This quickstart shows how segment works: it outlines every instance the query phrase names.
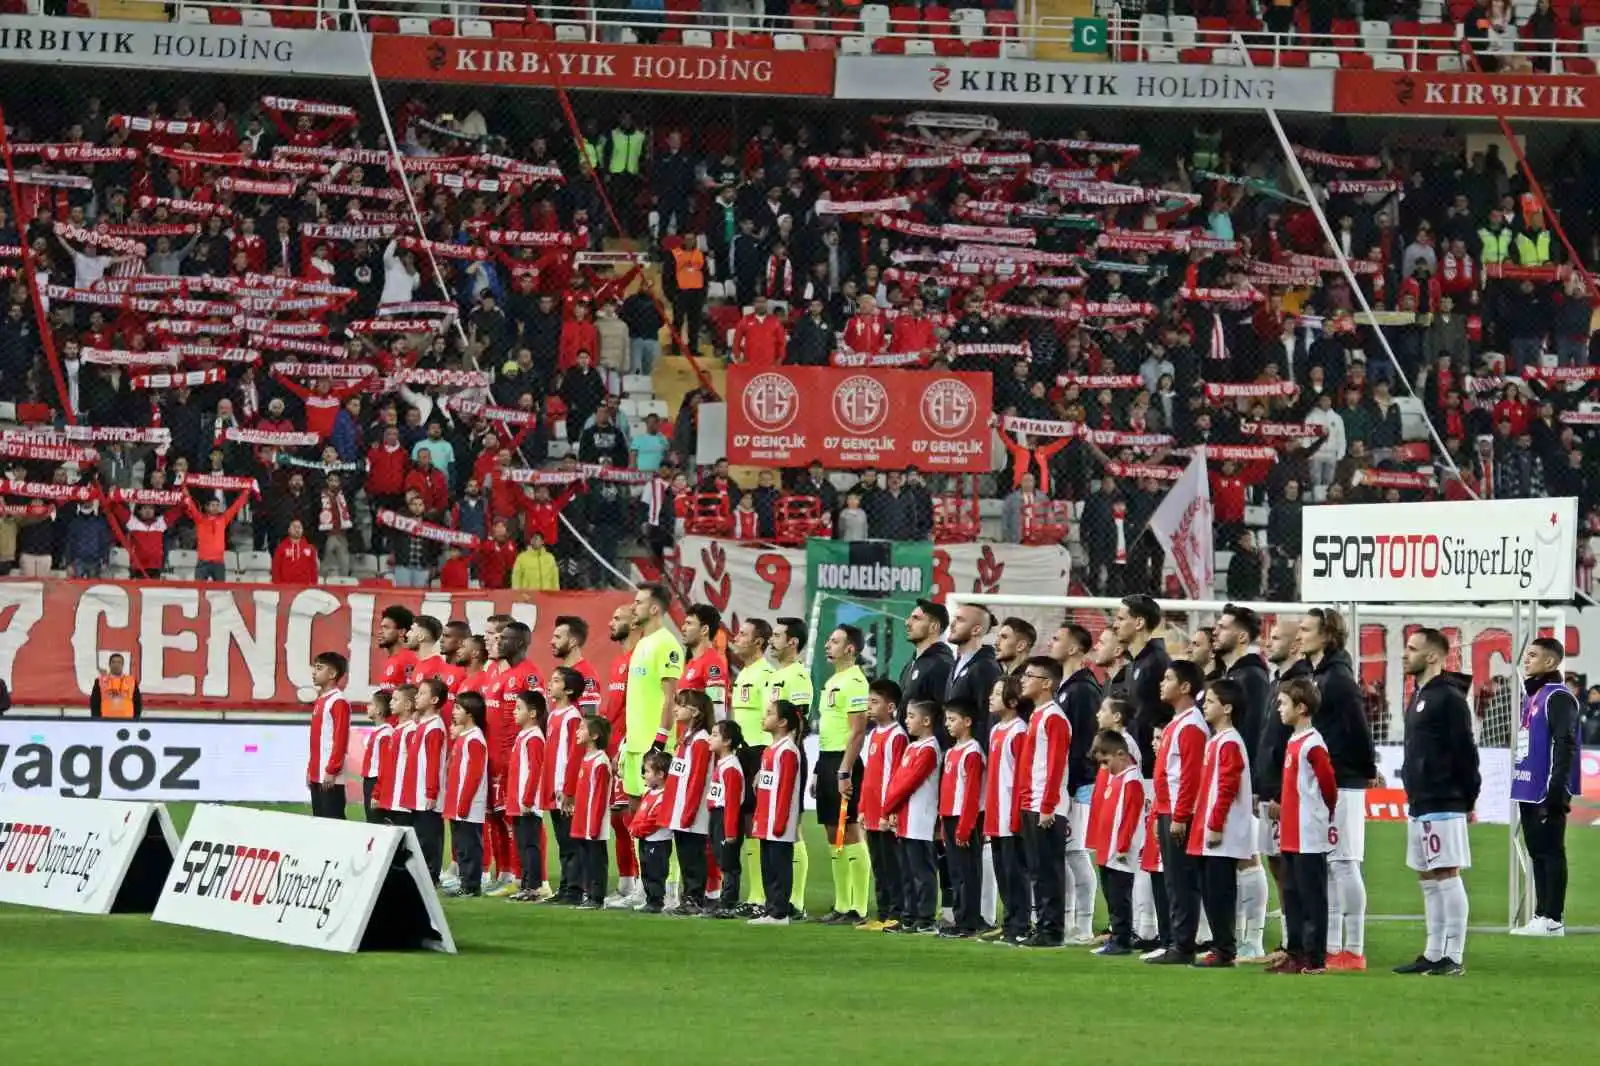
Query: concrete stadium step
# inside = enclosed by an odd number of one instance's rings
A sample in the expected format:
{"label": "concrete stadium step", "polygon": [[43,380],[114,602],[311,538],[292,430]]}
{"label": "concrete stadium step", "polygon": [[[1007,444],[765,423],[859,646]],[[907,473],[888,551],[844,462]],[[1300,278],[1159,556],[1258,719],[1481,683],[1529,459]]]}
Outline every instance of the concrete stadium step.
{"label": "concrete stadium step", "polygon": [[[700,382],[687,358],[681,356],[664,354],[656,363],[652,376],[652,388],[656,398],[665,401],[674,418],[686,395],[699,386]],[[719,394],[725,395],[726,373],[718,359],[702,357],[698,361]]]}

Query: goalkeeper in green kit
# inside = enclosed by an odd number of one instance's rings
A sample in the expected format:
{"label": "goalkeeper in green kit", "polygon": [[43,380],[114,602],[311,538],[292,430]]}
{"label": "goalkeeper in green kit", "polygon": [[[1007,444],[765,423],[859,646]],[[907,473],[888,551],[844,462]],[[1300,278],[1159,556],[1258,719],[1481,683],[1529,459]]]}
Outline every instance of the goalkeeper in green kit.
{"label": "goalkeeper in green kit", "polygon": [[[823,650],[835,671],[824,686],[819,705],[819,750],[815,782],[816,815],[829,841],[834,889],[833,911],[821,921],[825,924],[854,925],[865,921],[870,878],[870,861],[858,818],[859,793],[863,769],[859,758],[865,738],[869,681],[857,663],[866,642],[862,630],[852,625],[839,625],[830,635]],[[845,819],[843,839],[837,837],[841,812]]]}

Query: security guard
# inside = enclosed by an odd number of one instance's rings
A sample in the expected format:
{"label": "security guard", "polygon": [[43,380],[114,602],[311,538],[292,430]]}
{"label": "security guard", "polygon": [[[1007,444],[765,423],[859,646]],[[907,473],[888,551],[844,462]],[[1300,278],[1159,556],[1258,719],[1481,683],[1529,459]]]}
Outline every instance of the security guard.
{"label": "security guard", "polygon": [[118,719],[139,719],[142,715],[142,702],[136,679],[133,675],[125,672],[125,657],[118,652],[109,657],[106,673],[99,675],[90,694],[90,710],[92,718]]}

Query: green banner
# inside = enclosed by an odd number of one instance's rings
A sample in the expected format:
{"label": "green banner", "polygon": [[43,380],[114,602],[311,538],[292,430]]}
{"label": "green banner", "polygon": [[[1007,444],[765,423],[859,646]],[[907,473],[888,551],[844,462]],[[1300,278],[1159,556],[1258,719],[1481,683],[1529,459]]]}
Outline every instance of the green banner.
{"label": "green banner", "polygon": [[827,637],[839,624],[852,624],[864,630],[867,645],[860,664],[869,678],[896,678],[910,660],[914,651],[905,634],[904,620],[916,606],[915,600],[933,596],[933,545],[928,542],[867,541],[850,543],[814,538],[807,541],[807,586],[811,608],[811,661],[815,687],[818,693],[832,672],[823,650]]}

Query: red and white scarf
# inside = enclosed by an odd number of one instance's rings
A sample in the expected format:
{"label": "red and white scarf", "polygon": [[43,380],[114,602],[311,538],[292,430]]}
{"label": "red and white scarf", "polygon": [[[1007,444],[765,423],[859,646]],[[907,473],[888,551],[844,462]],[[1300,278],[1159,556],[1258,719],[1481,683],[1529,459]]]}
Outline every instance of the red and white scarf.
{"label": "red and white scarf", "polygon": [[402,515],[388,509],[380,509],[374,517],[377,523],[401,532],[448,545],[470,548],[476,548],[480,542],[479,538],[473,535],[448,528],[407,515]]}
{"label": "red and white scarf", "polygon": [[343,532],[352,528],[353,524],[348,501],[342,492],[333,492],[324,490],[321,495],[318,523],[319,530],[326,533],[335,532]]}

